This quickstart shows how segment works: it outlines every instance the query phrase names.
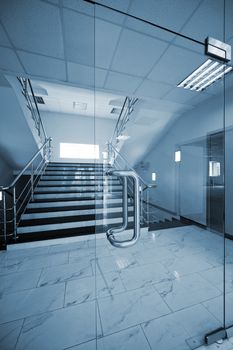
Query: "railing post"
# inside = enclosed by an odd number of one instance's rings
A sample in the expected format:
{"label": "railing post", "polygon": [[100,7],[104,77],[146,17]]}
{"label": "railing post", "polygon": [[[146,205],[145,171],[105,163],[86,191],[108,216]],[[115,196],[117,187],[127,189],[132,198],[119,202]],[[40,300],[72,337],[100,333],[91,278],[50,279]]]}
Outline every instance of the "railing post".
{"label": "railing post", "polygon": [[143,192],[141,184],[139,187],[140,195],[140,203],[141,201],[140,210],[140,221],[142,225],[143,223]]}
{"label": "railing post", "polygon": [[147,219],[147,224],[149,224],[149,219],[150,221],[149,216],[149,188],[147,188],[146,201],[147,204],[146,205],[147,208],[146,211],[147,216],[146,221]]}
{"label": "railing post", "polygon": [[14,185],[13,190],[13,236],[16,241],[17,238],[17,216],[16,199],[16,189]]}
{"label": "railing post", "polygon": [[33,168],[33,164],[32,162],[31,169],[31,200],[34,201],[34,179]]}
{"label": "railing post", "polygon": [[4,238],[6,244],[7,242],[7,218],[6,203],[6,198],[5,191],[2,191],[3,195],[3,220]]}

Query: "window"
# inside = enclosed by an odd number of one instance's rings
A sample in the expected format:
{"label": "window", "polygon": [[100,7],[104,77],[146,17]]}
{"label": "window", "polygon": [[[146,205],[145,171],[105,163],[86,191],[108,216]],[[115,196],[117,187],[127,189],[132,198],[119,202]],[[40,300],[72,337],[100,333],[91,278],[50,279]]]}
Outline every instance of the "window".
{"label": "window", "polygon": [[67,143],[60,143],[60,158],[70,158],[89,159],[99,159],[99,145],[91,144],[85,144]]}
{"label": "window", "polygon": [[181,160],[181,151],[176,151],[175,154],[175,162],[180,162]]}
{"label": "window", "polygon": [[2,191],[0,191],[0,201],[2,201]]}

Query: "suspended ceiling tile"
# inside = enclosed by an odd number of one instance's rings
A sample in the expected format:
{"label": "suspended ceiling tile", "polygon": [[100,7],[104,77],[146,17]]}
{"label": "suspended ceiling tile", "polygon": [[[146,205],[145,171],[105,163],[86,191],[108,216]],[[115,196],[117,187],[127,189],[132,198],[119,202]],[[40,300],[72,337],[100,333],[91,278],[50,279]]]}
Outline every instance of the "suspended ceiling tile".
{"label": "suspended ceiling tile", "polygon": [[68,79],[71,83],[72,82],[87,86],[94,86],[94,68],[92,67],[70,62],[67,63],[68,73]]}
{"label": "suspended ceiling tile", "polygon": [[231,0],[226,0],[225,3],[225,33],[226,41],[228,41],[233,38],[233,23],[232,19],[233,9],[233,1]]}
{"label": "suspended ceiling tile", "polygon": [[95,87],[103,88],[104,86],[105,81],[107,74],[108,71],[103,69],[97,68],[95,70]]}
{"label": "suspended ceiling tile", "polygon": [[0,45],[11,47],[11,45],[4,30],[3,29],[3,28],[0,24]]}
{"label": "suspended ceiling tile", "polygon": [[14,51],[8,48],[0,47],[0,68],[4,70],[8,70],[17,73],[24,73],[23,67],[21,65]]}
{"label": "suspended ceiling tile", "polygon": [[224,0],[204,0],[201,5],[193,15],[189,21],[182,30],[182,33],[198,40],[204,41],[207,36],[210,36],[223,41],[224,29]]}
{"label": "suspended ceiling tile", "polygon": [[114,90],[125,92],[129,94],[132,94],[142,81],[142,79],[137,77],[127,75],[114,72],[109,72],[105,86],[105,88],[109,89]]}
{"label": "suspended ceiling tile", "polygon": [[39,55],[28,53],[22,51],[18,51],[18,53],[27,73],[36,76],[61,80],[66,80],[66,75],[65,62],[61,60],[57,60],[57,59]]}
{"label": "suspended ceiling tile", "polygon": [[178,84],[190,74],[204,62],[205,62],[206,58],[204,55],[200,55],[194,52],[172,45],[168,49],[159,62],[155,66],[149,75],[148,78],[154,81],[159,81],[170,84],[174,86]]}
{"label": "suspended ceiling tile", "polygon": [[133,18],[128,17],[126,20],[125,24],[125,28],[134,30],[143,34],[154,37],[154,38],[165,41],[165,42],[170,43],[175,37],[175,35],[146,23]]}
{"label": "suspended ceiling tile", "polygon": [[59,9],[56,7],[44,2],[33,0],[1,0],[0,9],[0,17],[14,45],[18,49],[23,49],[42,54],[59,58],[63,58],[64,57],[61,26]]}
{"label": "suspended ceiling tile", "polygon": [[149,71],[152,67],[154,63],[161,55],[164,51],[167,46],[167,44],[161,41],[133,31],[125,29],[122,34],[112,65],[112,69],[120,72],[127,73],[138,76],[145,76]]}
{"label": "suspended ceiling tile", "polygon": [[140,96],[145,97],[156,98],[160,98],[166,93],[171,90],[171,86],[166,84],[161,83],[157,83],[149,80],[145,80],[140,87],[136,90],[135,94],[140,97]]}
{"label": "suspended ceiling tile", "polygon": [[211,96],[203,92],[199,92],[188,90],[181,88],[176,87],[173,89],[167,94],[164,97],[165,100],[173,101],[179,103],[183,103],[193,105],[195,104],[195,100],[197,104],[198,96],[200,100],[202,100],[201,97],[205,96],[205,98],[209,97]]}
{"label": "suspended ceiling tile", "polygon": [[109,22],[121,25],[123,24],[126,18],[126,16],[120,13],[115,12],[115,11],[98,6],[96,6],[95,13],[96,18],[100,18],[105,20]]}
{"label": "suspended ceiling tile", "polygon": [[85,14],[93,16],[94,14],[94,7],[92,4],[85,2],[82,0],[63,0],[63,6],[70,9],[78,11]]}
{"label": "suspended ceiling tile", "polygon": [[158,1],[151,0],[147,0],[145,6],[145,2],[140,0],[133,0],[132,5],[129,12],[134,15],[168,28],[175,31],[179,31],[183,25],[191,15],[198,5],[200,4],[201,0],[156,0]]}
{"label": "suspended ceiling tile", "polygon": [[68,10],[64,9],[63,11],[64,15],[64,30],[65,44],[66,54],[67,60],[72,62],[89,65],[90,66],[94,64],[94,18],[87,16],[83,14]]}
{"label": "suspended ceiling tile", "polygon": [[121,27],[117,26],[117,25],[100,20],[97,19],[95,22],[95,65],[101,68],[109,68],[119,37],[121,29]]}
{"label": "suspended ceiling tile", "polygon": [[43,0],[41,1],[46,1],[54,5],[59,5],[59,0]]}

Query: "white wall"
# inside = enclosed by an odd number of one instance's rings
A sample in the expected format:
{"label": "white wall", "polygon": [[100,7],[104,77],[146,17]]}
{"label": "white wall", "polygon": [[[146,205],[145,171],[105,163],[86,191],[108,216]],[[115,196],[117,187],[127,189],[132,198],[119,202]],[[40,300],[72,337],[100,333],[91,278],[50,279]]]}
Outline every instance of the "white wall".
{"label": "white wall", "polygon": [[10,167],[15,170],[23,168],[37,150],[35,139],[32,137],[32,133],[21,109],[15,94],[13,90],[10,86],[0,86],[0,128],[1,132],[0,141],[0,158],[6,159]]}
{"label": "white wall", "polygon": [[13,171],[12,169],[5,159],[1,158],[0,159],[0,172],[1,186],[8,186],[11,182],[13,179]]}
{"label": "white wall", "polygon": [[115,120],[109,120],[105,118],[92,118],[84,116],[67,114],[43,112],[41,115],[48,135],[52,137],[53,141],[52,140],[53,152],[52,161],[59,162],[75,162],[73,161],[82,162],[91,162],[94,160],[86,159],[72,159],[60,158],[59,152],[60,146],[60,142],[70,143],[93,144],[99,144],[100,148],[100,154],[105,149],[105,145],[111,136],[116,123]]}
{"label": "white wall", "polygon": [[[222,129],[224,124],[223,113],[223,94],[217,97],[212,98],[204,102],[194,109],[186,113],[174,123],[162,138],[158,144],[154,145],[154,147],[144,159],[150,163],[150,167],[147,173],[148,180],[150,180],[151,172],[156,170],[157,174],[157,187],[153,192],[151,196],[151,201],[156,204],[166,209],[180,214],[189,213],[189,216],[199,214],[197,220],[201,223],[205,223],[206,194],[206,189],[204,185],[206,183],[205,160],[203,150],[196,148],[187,148],[189,154],[184,155],[184,163],[182,166],[174,161],[174,152],[181,147],[184,151],[184,144],[189,144],[201,138],[206,138],[208,133]],[[197,162],[197,150],[203,154],[202,158]],[[185,194],[181,192],[188,189],[189,187],[189,192]],[[186,161],[190,157],[190,164]],[[178,186],[178,180],[180,183],[180,190]]]}

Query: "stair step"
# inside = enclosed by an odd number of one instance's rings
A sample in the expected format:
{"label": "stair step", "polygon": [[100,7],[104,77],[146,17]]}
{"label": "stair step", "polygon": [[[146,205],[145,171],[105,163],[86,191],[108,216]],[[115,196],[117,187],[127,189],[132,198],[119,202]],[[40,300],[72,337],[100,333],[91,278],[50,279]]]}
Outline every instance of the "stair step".
{"label": "stair step", "polygon": [[88,171],[97,171],[95,172],[107,170],[109,168],[101,167],[93,167],[73,166],[54,166],[48,165],[46,168],[46,170],[65,171],[69,170]]}
{"label": "stair step", "polygon": [[[120,218],[111,218],[95,220],[84,221],[70,222],[55,224],[36,225],[30,226],[26,226],[18,227],[17,232],[19,235],[21,234],[38,232],[42,233],[42,232],[59,230],[77,228],[82,228],[94,226],[101,225],[101,226],[106,225],[122,223],[122,218],[118,217]],[[129,222],[133,222],[133,217],[129,217]]]}
{"label": "stair step", "polygon": [[91,205],[93,206],[107,204],[105,205],[114,204],[121,204],[122,202],[122,198],[109,198],[105,200],[101,199],[91,199],[83,201],[76,201],[78,200],[69,201],[41,202],[32,202],[27,205],[27,208],[50,208],[75,206],[87,206]]}
{"label": "stair step", "polygon": [[88,171],[70,170],[65,171],[57,170],[52,170],[46,169],[44,173],[45,173],[45,175],[53,174],[54,175],[72,175],[89,176],[103,176],[105,173],[105,171]]}
{"label": "stair step", "polygon": [[[104,187],[106,188],[94,186],[84,187],[78,188],[80,187],[68,186],[67,187],[61,186],[55,186],[51,187],[47,186],[48,187],[37,186],[34,192],[37,193],[47,193],[74,192],[83,193],[83,192],[87,193],[100,191],[105,192],[108,190],[109,190],[110,192],[110,187]],[[122,185],[120,185],[113,188],[111,188],[111,191],[118,191],[122,190]]]}
{"label": "stair step", "polygon": [[87,181],[82,181],[76,180],[70,181],[72,180],[67,180],[63,181],[63,179],[58,181],[51,180],[49,181],[44,180],[40,180],[38,187],[43,186],[41,187],[50,186],[78,186],[76,187],[91,186],[95,187],[98,186],[113,186],[113,187],[121,185],[120,181],[118,180],[111,181],[106,180],[98,181],[91,181],[93,180]]}
{"label": "stair step", "polygon": [[91,166],[96,168],[97,167],[105,167],[109,165],[102,163],[83,163],[85,162],[81,163],[67,162],[51,162],[47,164],[49,165],[47,166],[67,166],[65,167],[74,166],[78,166],[89,167]]}
{"label": "stair step", "polygon": [[[122,213],[122,207],[112,207],[108,208],[103,208],[80,210],[72,210],[66,211],[62,210],[53,212],[49,212],[31,213],[27,213],[22,215],[22,220],[28,220],[39,219],[59,217],[76,216],[95,215],[99,214]],[[129,211],[133,211],[133,206],[129,206],[128,209]]]}
{"label": "stair step", "polygon": [[[71,174],[61,175],[54,174],[50,174],[48,175],[43,175],[41,178],[41,179],[46,180],[60,180],[58,179],[65,180],[76,180],[80,181],[95,180],[105,180],[105,181],[109,179],[109,176],[104,176],[106,175],[101,176],[97,175],[95,176],[91,175],[83,176]],[[119,182],[119,178],[115,176],[111,176],[111,180],[118,180]]]}
{"label": "stair step", "polygon": [[[65,198],[63,199],[69,198],[73,198],[80,199],[85,200],[83,199],[96,198],[103,197],[103,193],[103,192],[98,193],[94,192],[88,192],[80,193],[75,192],[71,193],[53,193],[35,194],[34,197],[35,200],[40,199],[58,199]],[[107,197],[111,198],[113,197],[118,198],[122,196],[122,192],[117,192],[116,190],[116,192],[108,194],[104,194],[104,197],[107,198]]]}

